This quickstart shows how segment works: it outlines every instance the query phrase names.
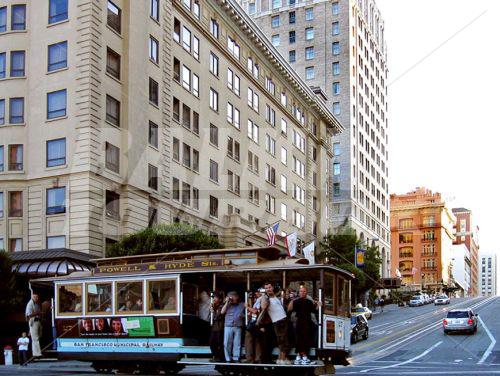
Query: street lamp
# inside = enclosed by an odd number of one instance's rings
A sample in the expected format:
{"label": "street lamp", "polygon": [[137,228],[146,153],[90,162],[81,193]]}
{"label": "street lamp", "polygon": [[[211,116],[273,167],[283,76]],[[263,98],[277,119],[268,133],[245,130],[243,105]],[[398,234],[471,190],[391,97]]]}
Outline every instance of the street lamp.
{"label": "street lamp", "polygon": [[422,273],[421,276],[422,290],[422,294],[424,290],[424,283],[425,273]]}

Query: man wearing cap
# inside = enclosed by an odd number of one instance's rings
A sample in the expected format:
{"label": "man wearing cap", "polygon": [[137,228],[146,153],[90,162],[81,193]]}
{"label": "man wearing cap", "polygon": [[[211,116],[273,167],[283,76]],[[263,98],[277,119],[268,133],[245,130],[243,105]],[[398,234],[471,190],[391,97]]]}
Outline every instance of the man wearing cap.
{"label": "man wearing cap", "polygon": [[225,316],[224,323],[224,349],[225,357],[227,362],[238,362],[240,357],[241,345],[242,330],[245,311],[245,307],[244,304],[239,302],[239,295],[234,291],[228,292],[228,294],[221,312]]}

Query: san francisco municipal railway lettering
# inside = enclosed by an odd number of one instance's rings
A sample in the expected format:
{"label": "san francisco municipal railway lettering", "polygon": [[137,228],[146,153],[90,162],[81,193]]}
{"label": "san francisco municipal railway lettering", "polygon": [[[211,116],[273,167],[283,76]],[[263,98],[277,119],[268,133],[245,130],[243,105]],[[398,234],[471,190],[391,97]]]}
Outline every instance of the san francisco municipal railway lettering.
{"label": "san francisco municipal railway lettering", "polygon": [[225,265],[222,259],[214,259],[212,260],[197,260],[171,261],[150,263],[123,265],[100,266],[95,269],[94,274],[104,274],[129,273],[155,271],[181,270],[190,269],[198,269],[218,267]]}

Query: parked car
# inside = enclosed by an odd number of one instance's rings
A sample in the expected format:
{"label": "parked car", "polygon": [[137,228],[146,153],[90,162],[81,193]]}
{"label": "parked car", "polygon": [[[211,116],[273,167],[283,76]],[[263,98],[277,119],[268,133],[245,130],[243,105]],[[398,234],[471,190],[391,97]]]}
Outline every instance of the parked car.
{"label": "parked car", "polygon": [[369,308],[365,307],[362,306],[362,307],[357,306],[353,308],[352,309],[351,313],[354,317],[354,315],[359,315],[363,314],[369,321],[371,319],[373,315],[371,310]]}
{"label": "parked car", "polygon": [[434,302],[434,305],[443,305],[450,304],[450,298],[446,295],[441,295],[437,297]]}
{"label": "parked car", "polygon": [[415,295],[411,297],[411,298],[408,305],[412,307],[417,306],[423,306],[425,303],[425,299],[423,295]]}
{"label": "parked car", "polygon": [[361,339],[368,339],[369,331],[368,322],[366,318],[363,314],[358,314],[360,315],[351,316],[351,343],[355,343]]}
{"label": "parked car", "polygon": [[446,318],[443,321],[443,329],[445,334],[454,331],[463,331],[468,332],[474,334],[477,330],[478,320],[477,315],[470,309],[455,309],[449,311]]}

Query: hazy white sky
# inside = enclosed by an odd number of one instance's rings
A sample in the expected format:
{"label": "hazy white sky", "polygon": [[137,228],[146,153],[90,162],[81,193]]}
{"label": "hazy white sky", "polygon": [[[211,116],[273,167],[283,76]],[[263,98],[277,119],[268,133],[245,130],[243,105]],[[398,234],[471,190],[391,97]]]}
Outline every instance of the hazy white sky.
{"label": "hazy white sky", "polygon": [[405,193],[420,185],[442,193],[452,207],[465,207],[473,210],[473,218],[480,228],[479,236],[481,251],[500,252],[499,194],[500,170],[499,164],[500,114],[500,57],[499,38],[500,0],[376,0],[385,22],[389,72],[389,154],[390,193]]}

